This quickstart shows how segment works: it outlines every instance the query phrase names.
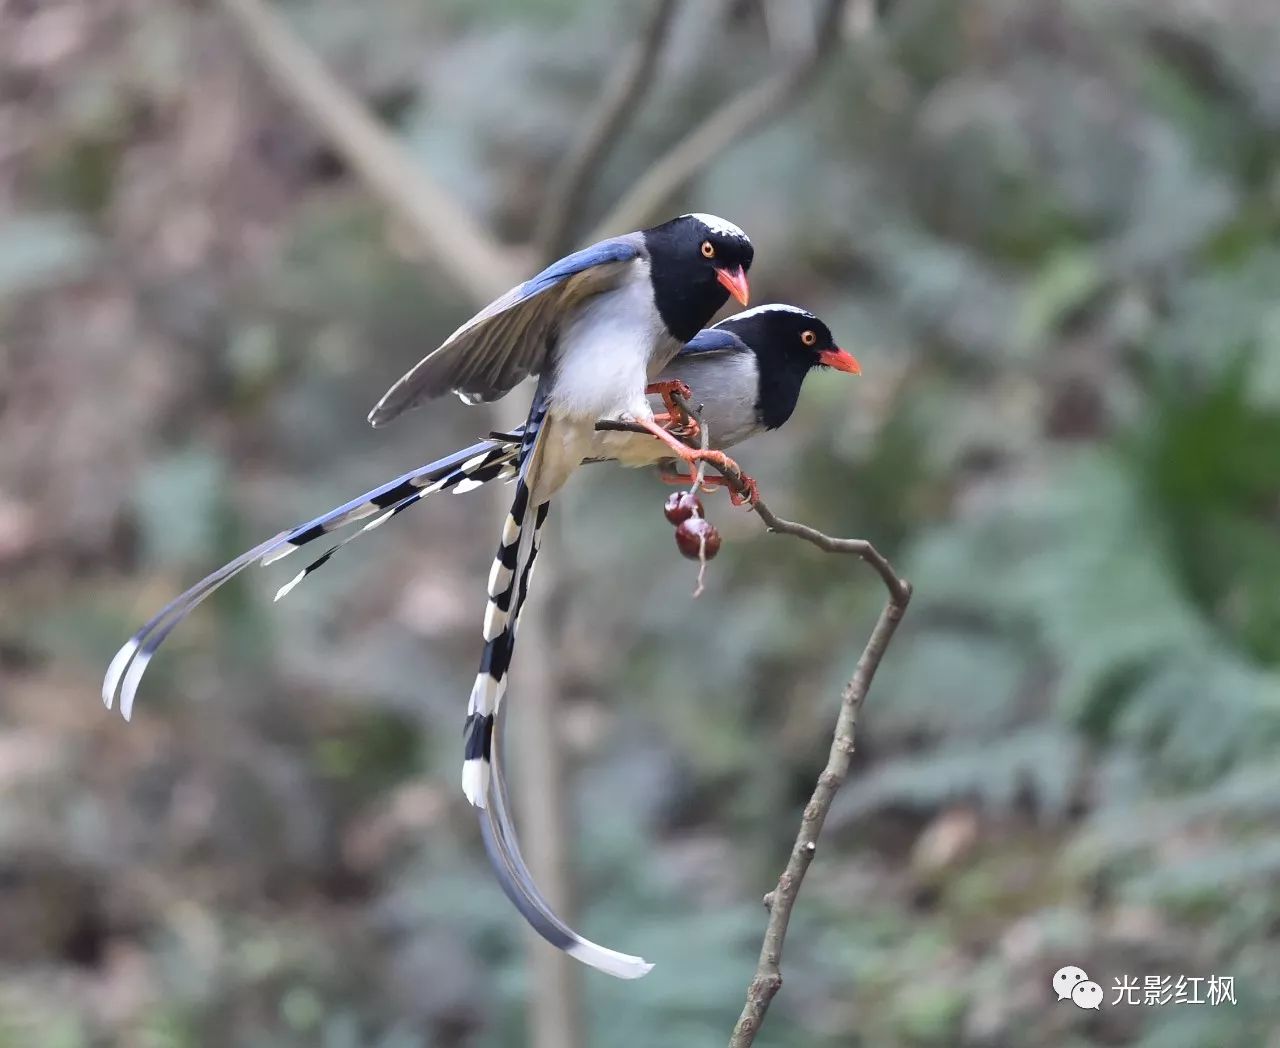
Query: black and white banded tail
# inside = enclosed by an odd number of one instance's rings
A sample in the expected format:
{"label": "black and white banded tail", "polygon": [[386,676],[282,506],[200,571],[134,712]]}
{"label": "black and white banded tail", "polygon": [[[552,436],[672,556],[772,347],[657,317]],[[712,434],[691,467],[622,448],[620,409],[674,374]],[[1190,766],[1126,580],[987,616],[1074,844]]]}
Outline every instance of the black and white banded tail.
{"label": "black and white banded tail", "polygon": [[464,792],[472,804],[480,808],[485,807],[489,782],[495,719],[500,709],[515,648],[516,631],[536,561],[543,527],[550,509],[550,501],[544,501],[534,509],[532,525],[528,524],[531,494],[524,477],[516,481],[516,491],[488,579],[488,596],[483,628],[484,645],[478,673],[471,692],[464,729],[465,740],[462,782]]}
{"label": "black and white banded tail", "polygon": [[430,494],[443,490],[465,491],[494,479],[514,477],[520,452],[519,445],[507,440],[486,440],[400,476],[316,518],[278,534],[229,562],[169,603],[132,636],[113,658],[104,677],[102,696],[107,709],[112,707],[118,695],[122,716],[130,719],[136,694],[147,665],[170,633],[199,605],[232,578],[257,561],[267,565],[348,524],[371,517],[365,526],[334,546],[302,570],[275,594],[277,601],[330,558],[351,539],[378,526]]}

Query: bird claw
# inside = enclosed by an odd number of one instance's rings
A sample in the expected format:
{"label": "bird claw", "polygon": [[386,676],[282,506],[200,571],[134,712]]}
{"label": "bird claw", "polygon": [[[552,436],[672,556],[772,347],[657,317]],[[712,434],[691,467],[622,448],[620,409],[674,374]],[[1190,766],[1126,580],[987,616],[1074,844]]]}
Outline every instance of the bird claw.
{"label": "bird claw", "polygon": [[661,380],[649,384],[645,390],[646,394],[660,395],[666,410],[666,418],[672,421],[680,420],[680,426],[690,430],[689,439],[696,439],[700,431],[700,427],[695,419],[674,399],[678,396],[688,403],[692,403],[693,391],[686,383],[680,380]]}
{"label": "bird claw", "polygon": [[730,503],[735,507],[745,505],[754,506],[760,498],[757,482],[751,477],[743,473],[741,479],[743,490],[742,494],[730,487]]}
{"label": "bird claw", "polygon": [[[702,459],[716,466],[730,466],[736,469],[742,489],[741,494],[725,476],[703,476],[701,490],[709,493],[718,488],[727,488],[732,506],[755,505],[760,499],[758,484],[754,479],[738,468],[736,462],[719,452],[692,451],[687,461],[696,472],[696,463]],[[660,467],[660,477],[666,483],[680,486],[693,484],[695,474],[684,474],[674,467]]]}
{"label": "bird claw", "polygon": [[659,414],[654,416],[654,422],[662,426],[671,434],[686,443],[693,445],[697,443],[700,439],[702,428],[696,419],[682,412],[678,411]]}
{"label": "bird claw", "polygon": [[693,391],[683,380],[661,380],[649,384],[645,390],[646,394],[661,395],[665,401],[674,394],[686,400],[691,401],[693,397]]}

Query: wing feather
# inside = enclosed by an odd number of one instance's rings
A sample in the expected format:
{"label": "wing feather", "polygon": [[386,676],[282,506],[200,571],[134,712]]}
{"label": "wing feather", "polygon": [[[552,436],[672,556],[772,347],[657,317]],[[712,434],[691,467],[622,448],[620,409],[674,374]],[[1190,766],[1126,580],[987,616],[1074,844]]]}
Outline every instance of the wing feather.
{"label": "wing feather", "polygon": [[461,326],[442,344],[393,385],[372,410],[368,419],[375,427],[384,424],[421,401],[455,391],[470,403],[498,399],[526,377],[541,373],[554,340],[556,326],[568,307],[583,299],[616,287],[628,266],[642,256],[642,240],[635,234],[603,241],[558,261],[541,273],[503,295]]}
{"label": "wing feather", "polygon": [[717,328],[708,328],[700,331],[680,348],[675,360],[686,359],[696,356],[700,357],[733,352],[750,352],[739,337],[729,331]]}

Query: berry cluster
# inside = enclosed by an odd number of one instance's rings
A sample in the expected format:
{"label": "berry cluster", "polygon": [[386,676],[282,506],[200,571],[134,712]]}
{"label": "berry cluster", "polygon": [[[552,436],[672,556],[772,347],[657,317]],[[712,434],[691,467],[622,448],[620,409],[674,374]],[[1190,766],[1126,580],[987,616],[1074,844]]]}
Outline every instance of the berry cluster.
{"label": "berry cluster", "polygon": [[667,520],[676,526],[675,537],[678,548],[686,558],[704,563],[716,557],[721,545],[721,537],[717,529],[706,520],[702,501],[690,492],[678,492],[670,495],[665,502],[664,511]]}

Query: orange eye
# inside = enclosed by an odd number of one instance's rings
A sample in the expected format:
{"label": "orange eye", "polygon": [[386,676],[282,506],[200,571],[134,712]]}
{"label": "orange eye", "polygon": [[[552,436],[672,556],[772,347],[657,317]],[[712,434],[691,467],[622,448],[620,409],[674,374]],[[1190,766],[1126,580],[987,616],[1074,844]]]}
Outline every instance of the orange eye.
{"label": "orange eye", "polygon": [[803,344],[807,347],[811,347],[815,345],[817,341],[817,334],[812,330],[804,330],[800,337]]}
{"label": "orange eye", "polygon": [[702,255],[706,258],[710,259],[715,257],[715,247],[709,240],[702,242],[700,250]]}

